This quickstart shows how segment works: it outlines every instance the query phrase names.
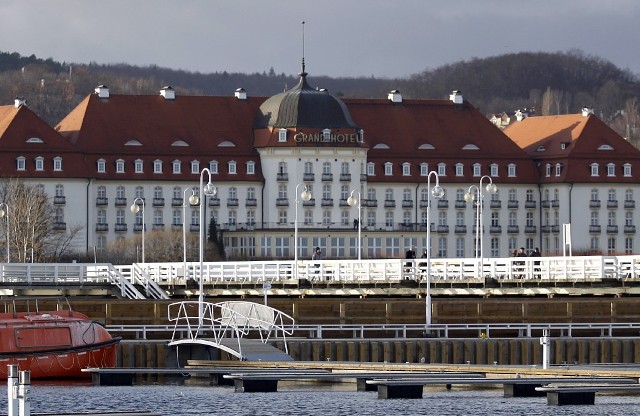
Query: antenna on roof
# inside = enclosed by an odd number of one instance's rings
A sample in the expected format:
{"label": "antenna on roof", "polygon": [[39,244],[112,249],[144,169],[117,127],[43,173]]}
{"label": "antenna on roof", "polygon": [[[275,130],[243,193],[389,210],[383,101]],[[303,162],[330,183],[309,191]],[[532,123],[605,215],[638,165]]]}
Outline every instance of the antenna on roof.
{"label": "antenna on roof", "polygon": [[304,48],[305,44],[305,36],[304,29],[305,21],[301,21],[302,27],[302,70],[300,74],[304,78],[307,74],[305,70],[305,52]]}

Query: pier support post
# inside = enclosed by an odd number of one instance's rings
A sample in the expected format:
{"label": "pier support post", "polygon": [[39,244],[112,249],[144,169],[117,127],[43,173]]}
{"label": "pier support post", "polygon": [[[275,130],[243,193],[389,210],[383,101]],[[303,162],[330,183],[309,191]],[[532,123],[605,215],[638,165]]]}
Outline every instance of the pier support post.
{"label": "pier support post", "polygon": [[543,369],[548,369],[550,360],[550,348],[549,329],[543,330],[543,335],[540,339],[540,343],[542,346],[542,363]]}
{"label": "pier support post", "polygon": [[30,400],[29,396],[30,390],[30,371],[20,371],[19,374],[18,399],[19,403],[19,416],[30,416]]}
{"label": "pier support post", "polygon": [[8,400],[7,404],[8,416],[18,416],[18,411],[19,411],[17,394],[18,378],[18,373],[19,369],[18,365],[13,364],[8,366],[7,377],[7,386]]}

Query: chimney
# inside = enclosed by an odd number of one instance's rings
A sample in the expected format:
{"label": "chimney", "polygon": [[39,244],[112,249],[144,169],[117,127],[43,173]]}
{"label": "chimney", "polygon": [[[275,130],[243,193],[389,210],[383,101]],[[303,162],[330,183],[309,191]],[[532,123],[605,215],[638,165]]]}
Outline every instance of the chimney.
{"label": "chimney", "polygon": [[399,90],[393,90],[388,93],[388,100],[389,100],[394,103],[401,103],[403,100],[402,96]]}
{"label": "chimney", "polygon": [[173,88],[169,85],[164,87],[160,90],[160,95],[164,97],[167,100],[175,100],[175,92]]}
{"label": "chimney", "polygon": [[16,97],[14,101],[14,107],[17,108],[18,108],[23,105],[26,105],[26,99],[23,97]]}
{"label": "chimney", "polygon": [[585,117],[589,116],[594,114],[594,109],[591,107],[586,106],[582,108],[582,116]]}
{"label": "chimney", "polygon": [[109,98],[109,90],[107,86],[105,85],[100,85],[95,88],[95,94],[97,94],[99,98]]}
{"label": "chimney", "polygon": [[524,112],[522,109],[518,109],[515,113],[516,119],[517,121],[521,121],[528,117],[528,114],[525,108]]}
{"label": "chimney", "polygon": [[455,90],[454,90],[450,95],[449,97],[453,104],[463,104],[463,97],[461,91]]}
{"label": "chimney", "polygon": [[239,88],[237,89],[236,89],[234,94],[237,99],[240,100],[246,100],[247,98],[247,94],[244,88]]}

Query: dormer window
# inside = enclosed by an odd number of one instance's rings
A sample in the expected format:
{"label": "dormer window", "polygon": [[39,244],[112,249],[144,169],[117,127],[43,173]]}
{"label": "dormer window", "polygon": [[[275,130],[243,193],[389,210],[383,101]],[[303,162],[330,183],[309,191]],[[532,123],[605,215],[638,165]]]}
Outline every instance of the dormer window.
{"label": "dormer window", "polygon": [[455,166],[455,176],[462,177],[460,176],[464,176],[464,165],[461,163],[457,163]]}
{"label": "dormer window", "polygon": [[516,177],[516,165],[512,163],[507,165],[507,173],[508,177]]}
{"label": "dormer window", "polygon": [[375,164],[372,162],[368,162],[366,166],[366,172],[367,176],[375,176]]}
{"label": "dormer window", "polygon": [[105,159],[98,159],[97,162],[97,172],[100,173],[105,173],[106,171],[106,163]]}
{"label": "dormer window", "polygon": [[137,159],[134,163],[134,172],[137,173],[143,173],[143,162],[141,159]]}
{"label": "dormer window", "polygon": [[480,177],[481,175],[481,166],[479,163],[475,163],[474,165],[473,163],[473,176],[476,177]]}
{"label": "dormer window", "polygon": [[406,162],[402,164],[402,175],[405,176],[410,176],[411,174],[411,164]]}
{"label": "dormer window", "polygon": [[384,172],[385,176],[392,176],[393,174],[393,164],[390,162],[386,162],[384,165]]}
{"label": "dormer window", "polygon": [[615,164],[611,163],[609,164],[607,164],[607,176],[610,177],[615,177]]}
{"label": "dormer window", "polygon": [[286,142],[287,140],[287,129],[279,129],[278,136],[278,142]]}
{"label": "dormer window", "polygon": [[545,169],[546,173],[546,177],[550,177],[551,175],[551,164],[549,163],[547,163]]}
{"label": "dormer window", "polygon": [[38,171],[43,171],[44,169],[44,158],[40,156],[35,158],[35,170]]}
{"label": "dormer window", "polygon": [[597,163],[593,163],[590,165],[591,175],[592,177],[596,177],[599,176],[599,166]]}
{"label": "dormer window", "polygon": [[626,177],[631,177],[632,175],[631,164],[627,163],[623,165],[623,176]]}
{"label": "dormer window", "polygon": [[491,164],[490,167],[490,176],[495,177],[499,176],[498,175],[499,170],[498,169],[498,165],[496,164]]}
{"label": "dormer window", "polygon": [[194,174],[199,174],[200,172],[200,168],[199,161],[197,160],[193,160],[191,163],[191,173]]}
{"label": "dormer window", "polygon": [[153,163],[153,173],[156,174],[161,174],[162,172],[163,167],[162,166],[163,164],[161,160],[155,160]]}
{"label": "dormer window", "polygon": [[230,161],[228,164],[228,168],[229,174],[237,174],[237,163],[234,161]]}
{"label": "dormer window", "polygon": [[119,159],[117,160],[116,161],[116,173],[124,173],[125,171],[125,163],[123,159]]}
{"label": "dormer window", "polygon": [[329,129],[324,129],[322,132],[323,141],[330,141],[331,135],[331,130]]}
{"label": "dormer window", "polygon": [[557,163],[555,167],[555,176],[557,177],[561,176],[562,170],[562,165],[559,163]]}
{"label": "dormer window", "polygon": [[26,169],[26,158],[22,156],[16,158],[16,169],[19,171],[25,171]]}
{"label": "dormer window", "polygon": [[172,163],[172,170],[173,174],[180,174],[181,172],[181,162],[178,160],[174,160]]}
{"label": "dormer window", "polygon": [[27,138],[26,143],[34,143],[41,144],[45,142],[41,139],[42,138],[37,137],[32,137],[28,139]]}
{"label": "dormer window", "polygon": [[62,171],[62,158],[60,157],[54,157],[53,162],[53,170],[56,171]]}
{"label": "dormer window", "polygon": [[218,162],[216,161],[210,161],[209,164],[209,170],[211,173],[212,174],[217,174],[219,173],[218,168]]}
{"label": "dormer window", "polygon": [[428,163],[421,163],[420,166],[420,175],[423,176],[427,176],[429,173],[429,167]]}
{"label": "dormer window", "polygon": [[569,142],[563,142],[560,144],[561,150],[565,150],[569,146]]}
{"label": "dormer window", "polygon": [[246,173],[249,175],[254,175],[255,173],[255,163],[254,161],[250,161],[246,163]]}
{"label": "dormer window", "polygon": [[437,167],[437,171],[438,175],[442,176],[446,176],[446,163],[439,163]]}
{"label": "dormer window", "polygon": [[142,146],[142,143],[140,141],[134,139],[127,141],[125,144],[125,146]]}

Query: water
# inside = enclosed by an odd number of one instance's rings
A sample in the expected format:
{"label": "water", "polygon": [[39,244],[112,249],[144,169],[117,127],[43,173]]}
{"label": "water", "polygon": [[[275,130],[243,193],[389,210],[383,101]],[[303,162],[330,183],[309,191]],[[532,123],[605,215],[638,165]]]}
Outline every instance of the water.
{"label": "water", "polygon": [[[218,387],[191,385],[144,385],[109,387],[84,384],[45,384],[34,382],[30,392],[32,413],[62,412],[117,411],[150,411],[164,415],[232,415],[265,416],[299,415],[312,416],[381,415],[385,416],[406,415],[567,415],[628,415],[637,413],[640,396],[597,395],[595,406],[547,406],[545,397],[531,398],[503,398],[501,389],[464,389],[454,387],[451,391],[441,387],[426,389],[422,399],[397,399],[387,400],[377,399],[377,392],[355,392],[355,384],[281,383],[277,393],[236,393],[232,387]],[[0,414],[7,414],[6,399],[0,402]]]}

